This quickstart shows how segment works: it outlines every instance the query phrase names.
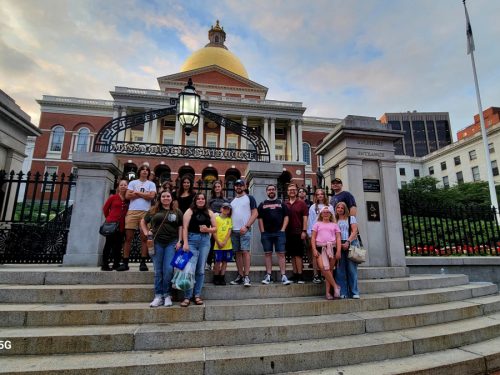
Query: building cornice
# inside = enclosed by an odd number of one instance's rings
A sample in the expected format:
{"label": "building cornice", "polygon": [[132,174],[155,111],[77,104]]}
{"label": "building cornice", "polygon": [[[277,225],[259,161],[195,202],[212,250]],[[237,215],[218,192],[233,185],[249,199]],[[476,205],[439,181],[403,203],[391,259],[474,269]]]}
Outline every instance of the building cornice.
{"label": "building cornice", "polygon": [[38,136],[42,134],[39,128],[37,127],[28,120],[29,116],[22,116],[17,112],[4,103],[0,101],[0,113],[3,119],[15,125],[20,126],[23,128],[28,136]]}

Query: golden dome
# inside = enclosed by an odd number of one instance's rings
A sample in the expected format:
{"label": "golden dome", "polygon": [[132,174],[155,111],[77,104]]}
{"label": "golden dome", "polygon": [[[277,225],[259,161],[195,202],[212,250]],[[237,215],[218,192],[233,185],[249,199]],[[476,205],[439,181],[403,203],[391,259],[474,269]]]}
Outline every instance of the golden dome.
{"label": "golden dome", "polygon": [[236,74],[248,79],[249,78],[246,70],[242,63],[234,54],[230,52],[224,44],[226,38],[226,34],[219,24],[219,20],[217,20],[215,28],[214,26],[208,31],[209,42],[205,47],[193,53],[184,63],[181,68],[181,72],[197,69],[213,65],[217,65]]}
{"label": "golden dome", "polygon": [[183,72],[200,68],[213,65],[217,65],[236,74],[248,79],[248,74],[245,68],[239,59],[232,53],[224,48],[207,46],[195,52],[185,61],[180,70],[182,72]]}

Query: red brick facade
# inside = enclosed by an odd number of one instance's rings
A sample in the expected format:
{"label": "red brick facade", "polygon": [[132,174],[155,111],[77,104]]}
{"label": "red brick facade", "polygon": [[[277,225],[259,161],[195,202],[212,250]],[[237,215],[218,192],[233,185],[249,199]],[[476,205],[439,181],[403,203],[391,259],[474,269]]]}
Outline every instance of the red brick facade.
{"label": "red brick facade", "polygon": [[[491,107],[482,112],[483,114],[486,128],[500,124],[500,107]],[[457,140],[459,140],[470,137],[476,134],[481,132],[479,113],[474,116],[474,124],[471,125],[457,132]]]}

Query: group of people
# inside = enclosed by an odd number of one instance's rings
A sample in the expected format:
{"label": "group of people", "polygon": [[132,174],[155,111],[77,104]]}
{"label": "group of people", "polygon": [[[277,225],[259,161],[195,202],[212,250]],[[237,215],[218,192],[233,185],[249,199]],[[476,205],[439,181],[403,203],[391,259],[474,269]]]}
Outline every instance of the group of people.
{"label": "group of people", "polygon": [[[357,237],[356,204],[351,194],[342,190],[342,183],[338,178],[331,182],[335,193],[330,204],[323,190],[316,190],[313,202],[307,202],[305,190],[289,183],[287,190],[288,198],[285,203],[277,198],[277,189],[275,185],[266,186],[267,199],[258,206],[253,196],[249,195],[243,178],[234,182],[235,196],[231,201],[224,196],[222,181],[214,181],[210,200],[202,193],[194,193],[192,178],[183,176],[178,189],[166,181],[157,191],[156,184],[150,180],[152,172],[146,164],[138,169],[139,178],[130,182],[123,180],[119,182],[116,194],[109,197],[103,207],[103,212],[107,222],[119,222],[119,230],[107,237],[103,252],[102,271],[129,271],[128,259],[135,232],[139,227],[141,235],[141,254],[140,271],[148,271],[146,263],[149,247],[154,269],[154,288],[155,296],[150,307],[172,306],[172,280],[174,272],[171,262],[177,250],[191,251],[196,262],[194,287],[184,292],[184,299],[180,305],[186,307],[193,303],[199,305],[204,303],[201,295],[207,266],[213,264],[213,284],[226,285],[225,275],[227,263],[235,259],[238,273],[231,285],[251,286],[250,273],[251,227],[257,219],[261,235],[261,240],[265,255],[266,274],[261,283],[268,284],[272,282],[272,254],[274,249],[277,255],[283,284],[304,283],[303,270],[303,254],[307,249],[314,269],[313,283],[321,283],[320,270],[325,280],[327,299],[340,298],[359,298],[356,264],[348,260],[346,250]],[[285,253],[291,258],[294,275],[288,278],[285,271]],[[113,260],[112,267],[108,262],[109,258]],[[120,253],[123,245],[123,259]]]}

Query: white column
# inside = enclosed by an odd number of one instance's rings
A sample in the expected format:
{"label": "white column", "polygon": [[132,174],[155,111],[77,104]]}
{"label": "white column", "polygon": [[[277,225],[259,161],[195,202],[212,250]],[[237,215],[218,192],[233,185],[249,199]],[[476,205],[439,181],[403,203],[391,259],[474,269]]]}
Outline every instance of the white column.
{"label": "white column", "polygon": [[204,116],[202,115],[200,115],[199,123],[198,125],[197,142],[197,146],[202,147],[204,146],[204,141],[203,143],[204,137]]}
{"label": "white column", "polygon": [[[125,141],[127,138],[127,134],[129,131],[129,129],[125,130],[124,130],[119,133],[119,137],[118,137],[120,141]],[[127,111],[125,107],[122,107],[121,110],[121,116],[119,117],[123,117],[127,115]]]}
{"label": "white column", "polygon": [[292,160],[290,160],[294,162],[297,161],[297,149],[298,151],[297,142],[296,124],[296,120],[291,120],[291,140],[292,156]]}
{"label": "white column", "polygon": [[158,138],[158,124],[160,120],[158,119],[156,119],[152,121],[151,136],[150,135],[151,141],[151,143],[159,143]]}
{"label": "white column", "polygon": [[[247,149],[247,139],[241,136],[240,137],[240,149]],[[243,125],[244,126],[246,127],[248,122],[248,118],[245,116],[243,116],[241,120]]]}
{"label": "white column", "polygon": [[263,127],[263,136],[267,143],[269,144],[269,123],[268,118],[264,118],[263,121],[264,126]]}
{"label": "white column", "polygon": [[298,150],[299,162],[303,162],[303,149],[302,142],[303,144],[302,135],[302,121],[300,120],[298,120],[298,131],[297,129],[298,137]]}
{"label": "white column", "polygon": [[270,160],[273,161],[275,160],[275,118],[271,118],[270,138],[270,143],[269,148],[270,146]]}
{"label": "white column", "polygon": [[287,131],[286,140],[286,160],[288,161],[292,160],[291,157],[291,149],[292,151],[291,142],[291,127],[288,127]]}
{"label": "white column", "polygon": [[219,148],[225,148],[226,146],[226,139],[225,132],[226,130],[224,126],[220,126],[219,143]]}
{"label": "white column", "polygon": [[182,132],[181,125],[176,115],[175,129],[174,136],[174,144],[179,145],[181,145],[181,140]]}
{"label": "white column", "polygon": [[150,134],[149,130],[150,126],[150,122],[148,121],[143,124],[143,142],[149,143],[150,142],[149,135]]}

